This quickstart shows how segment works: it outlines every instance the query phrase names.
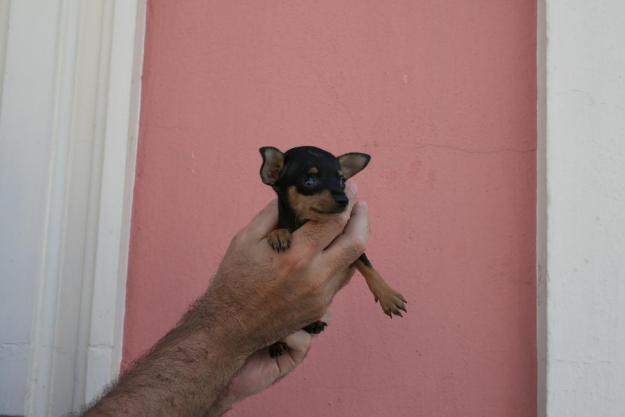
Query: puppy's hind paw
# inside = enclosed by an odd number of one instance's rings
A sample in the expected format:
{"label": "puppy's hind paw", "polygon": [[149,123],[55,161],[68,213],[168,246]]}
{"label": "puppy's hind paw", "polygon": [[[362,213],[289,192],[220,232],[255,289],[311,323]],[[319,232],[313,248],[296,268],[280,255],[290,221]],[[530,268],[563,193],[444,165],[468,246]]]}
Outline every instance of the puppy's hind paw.
{"label": "puppy's hind paw", "polygon": [[303,330],[310,334],[318,334],[324,331],[327,326],[327,323],[322,321],[316,321],[304,327]]}
{"label": "puppy's hind paw", "polygon": [[276,229],[267,234],[267,240],[270,246],[277,252],[283,252],[287,250],[290,246],[291,240],[291,234],[288,229]]}
{"label": "puppy's hind paw", "polygon": [[281,356],[281,355],[289,350],[288,346],[285,342],[281,341],[279,341],[275,343],[268,347],[269,354],[271,358],[275,358]]}

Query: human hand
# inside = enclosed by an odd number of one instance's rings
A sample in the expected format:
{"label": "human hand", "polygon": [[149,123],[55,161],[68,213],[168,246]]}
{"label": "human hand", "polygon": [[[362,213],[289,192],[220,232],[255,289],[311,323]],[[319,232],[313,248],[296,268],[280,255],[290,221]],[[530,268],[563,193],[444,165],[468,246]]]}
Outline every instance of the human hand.
{"label": "human hand", "polygon": [[[347,190],[352,204],[345,213],[329,216],[325,222],[309,222],[295,232],[289,252],[277,254],[267,243],[266,236],[276,226],[278,213],[276,201],[269,205],[244,229],[234,238],[209,289],[185,314],[177,325],[172,329],[119,380],[117,384],[88,410],[86,415],[159,415],[176,416],[219,413],[232,402],[264,389],[289,372],[302,361],[310,345],[310,336],[299,329],[320,319],[338,290],[346,283],[353,272],[352,264],[364,251],[368,233],[367,207],[364,203],[355,203],[355,187]],[[288,352],[280,358],[270,358],[265,347],[287,336]]]}
{"label": "human hand", "polygon": [[[215,417],[224,413],[236,402],[260,392],[272,385],[292,371],[303,362],[310,348],[313,339],[312,335],[303,330],[299,330],[282,340],[290,347],[284,354],[277,357],[270,357],[266,348],[261,349],[249,357],[242,368],[238,371],[220,397],[218,402],[213,405],[205,417]],[[327,313],[322,317],[323,322],[329,323],[329,314]]]}
{"label": "human hand", "polygon": [[294,232],[290,249],[284,253],[277,253],[267,244],[266,235],[276,227],[278,213],[277,202],[272,202],[246,227],[235,236],[206,295],[206,301],[213,305],[220,325],[224,330],[226,340],[230,341],[229,348],[246,357],[321,318],[337,291],[343,286],[350,275],[351,264],[364,252],[368,233],[367,204],[355,202],[356,187],[352,184],[347,191],[351,204],[344,213],[332,215],[322,222],[310,221]]}

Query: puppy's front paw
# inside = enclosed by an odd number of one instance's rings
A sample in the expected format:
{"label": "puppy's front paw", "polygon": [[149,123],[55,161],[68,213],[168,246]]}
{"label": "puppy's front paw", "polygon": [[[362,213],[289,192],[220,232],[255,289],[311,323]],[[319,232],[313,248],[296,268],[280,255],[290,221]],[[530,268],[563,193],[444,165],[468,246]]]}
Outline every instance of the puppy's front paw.
{"label": "puppy's front paw", "polygon": [[268,234],[267,239],[269,244],[275,251],[280,252],[286,251],[290,247],[291,239],[291,234],[288,229],[275,229]]}

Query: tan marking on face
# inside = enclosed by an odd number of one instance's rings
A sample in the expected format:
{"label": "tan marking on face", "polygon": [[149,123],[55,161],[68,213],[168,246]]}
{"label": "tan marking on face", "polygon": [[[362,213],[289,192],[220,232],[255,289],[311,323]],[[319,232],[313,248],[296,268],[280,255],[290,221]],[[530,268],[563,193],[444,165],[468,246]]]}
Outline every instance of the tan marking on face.
{"label": "tan marking on face", "polygon": [[319,170],[315,167],[313,167],[309,169],[307,173],[310,174],[318,174],[319,172]]}
{"label": "tan marking on face", "polygon": [[288,188],[288,196],[289,202],[295,214],[300,221],[315,220],[319,220],[328,215],[317,211],[326,212],[334,210],[336,206],[334,199],[329,191],[325,190],[320,193],[308,196],[299,193],[294,185]]}

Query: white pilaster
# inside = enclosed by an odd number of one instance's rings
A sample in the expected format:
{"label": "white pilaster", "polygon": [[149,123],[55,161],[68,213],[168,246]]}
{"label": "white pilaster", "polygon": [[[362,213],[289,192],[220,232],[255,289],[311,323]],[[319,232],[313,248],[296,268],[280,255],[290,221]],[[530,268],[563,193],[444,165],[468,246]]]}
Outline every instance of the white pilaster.
{"label": "white pilaster", "polygon": [[542,407],[548,417],[622,417],[625,413],[625,92],[625,2],[618,0],[545,0],[544,68],[546,77],[544,88],[544,160],[546,169],[541,173],[546,185],[539,210],[540,226],[545,235],[545,247],[539,249],[539,277],[546,278],[546,287],[541,297],[546,295],[545,309],[538,309],[545,324],[543,346],[545,363],[545,396]]}
{"label": "white pilaster", "polygon": [[0,69],[4,68],[0,93],[0,289],[3,299],[0,312],[0,414],[39,416],[59,416],[79,409],[118,374],[120,364],[128,246],[139,107],[140,75],[143,53],[145,0],[25,0],[0,2],[0,29]]}

